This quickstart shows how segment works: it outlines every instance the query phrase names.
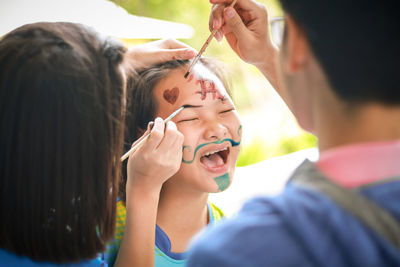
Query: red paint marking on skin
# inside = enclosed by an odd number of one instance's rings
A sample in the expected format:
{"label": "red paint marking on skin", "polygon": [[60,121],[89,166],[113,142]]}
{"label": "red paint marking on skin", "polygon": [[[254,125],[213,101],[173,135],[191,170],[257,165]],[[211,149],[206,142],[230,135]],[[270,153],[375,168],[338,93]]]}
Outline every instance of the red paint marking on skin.
{"label": "red paint marking on skin", "polygon": [[207,93],[207,91],[205,85],[205,81],[203,80],[197,80],[196,82],[196,86],[198,84],[200,84],[201,88],[201,91],[197,91],[194,93],[199,93],[201,97],[200,96],[201,100],[205,100]]}
{"label": "red paint marking on skin", "polygon": [[200,84],[202,90],[194,92],[201,95],[201,100],[205,100],[207,96],[208,93],[211,93],[212,95],[213,100],[218,99],[222,100],[225,99],[225,96],[222,96],[219,91],[215,88],[215,84],[213,82],[205,80],[197,80],[195,85]]}
{"label": "red paint marking on skin", "polygon": [[171,89],[166,89],[163,94],[164,99],[168,102],[173,105],[176,101],[178,99],[179,93],[179,88],[177,87],[175,87]]}
{"label": "red paint marking on skin", "polygon": [[188,79],[187,82],[189,83],[193,78],[193,74],[191,74]]}
{"label": "red paint marking on skin", "polygon": [[226,98],[225,94],[223,97],[223,95],[219,95],[221,96],[217,98],[220,100],[222,101],[220,102],[225,102],[227,98]]}

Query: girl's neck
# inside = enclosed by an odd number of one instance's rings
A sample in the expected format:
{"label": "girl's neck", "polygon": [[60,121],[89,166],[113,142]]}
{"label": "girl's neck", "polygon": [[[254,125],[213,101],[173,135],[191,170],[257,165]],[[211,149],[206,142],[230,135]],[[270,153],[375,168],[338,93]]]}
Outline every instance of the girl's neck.
{"label": "girl's neck", "polygon": [[161,189],[159,204],[158,206],[157,223],[160,225],[171,224],[175,225],[188,226],[198,224],[202,222],[203,227],[208,223],[207,206],[208,193],[196,191],[186,192],[180,188],[168,188],[170,187]]}
{"label": "girl's neck", "polygon": [[197,191],[184,191],[183,188],[169,187],[163,187],[160,196],[157,217],[157,223],[162,230],[167,234],[171,242],[171,252],[184,252],[188,242],[196,233],[207,225],[209,220],[208,215],[207,201],[208,197],[208,193]]}

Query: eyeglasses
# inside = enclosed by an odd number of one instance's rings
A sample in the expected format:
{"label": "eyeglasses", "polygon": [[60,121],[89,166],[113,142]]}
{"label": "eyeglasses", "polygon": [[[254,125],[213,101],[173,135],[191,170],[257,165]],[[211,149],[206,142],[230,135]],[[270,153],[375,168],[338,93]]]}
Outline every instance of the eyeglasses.
{"label": "eyeglasses", "polygon": [[276,18],[271,18],[269,21],[271,28],[271,35],[272,41],[279,49],[282,43],[284,33],[285,23],[284,17],[274,17]]}

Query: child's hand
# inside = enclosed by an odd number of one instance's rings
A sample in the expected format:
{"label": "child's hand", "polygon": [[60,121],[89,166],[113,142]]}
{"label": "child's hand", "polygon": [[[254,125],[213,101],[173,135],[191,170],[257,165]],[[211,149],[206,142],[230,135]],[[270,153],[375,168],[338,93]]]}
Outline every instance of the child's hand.
{"label": "child's hand", "polygon": [[[182,147],[184,138],[182,134],[178,131],[174,122],[169,121],[166,126],[161,118],[157,118],[154,122],[154,126],[151,131],[151,134],[146,142],[135,152],[129,158],[127,166],[127,173],[128,177],[126,187],[127,195],[132,188],[143,190],[146,192],[154,192],[159,193],[164,182],[178,171],[180,167],[182,158]],[[144,135],[145,135],[151,130],[148,128]]]}

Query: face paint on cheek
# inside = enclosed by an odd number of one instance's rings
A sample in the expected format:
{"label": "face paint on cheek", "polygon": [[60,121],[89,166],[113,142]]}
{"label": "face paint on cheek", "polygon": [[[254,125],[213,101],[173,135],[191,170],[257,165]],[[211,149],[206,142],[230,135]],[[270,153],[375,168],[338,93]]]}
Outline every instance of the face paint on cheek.
{"label": "face paint on cheek", "polygon": [[217,184],[220,191],[224,191],[230,184],[230,178],[228,173],[225,173],[224,175],[214,178],[214,180]]}
{"label": "face paint on cheek", "polygon": [[201,80],[201,79],[196,81],[196,85],[200,84],[201,89],[200,91],[196,91],[195,94],[200,94],[200,96],[201,100],[205,100],[207,96],[208,93],[211,93],[212,95],[213,100],[218,99],[222,100],[225,99],[225,96],[222,96],[219,91],[215,88],[215,84],[211,81],[205,80]]}
{"label": "face paint on cheek", "polygon": [[241,137],[242,133],[242,125],[240,125],[238,129],[238,136]]}
{"label": "face paint on cheek", "polygon": [[173,105],[175,103],[179,96],[179,88],[177,87],[175,87],[171,89],[166,89],[163,94],[164,99],[169,103]]}

